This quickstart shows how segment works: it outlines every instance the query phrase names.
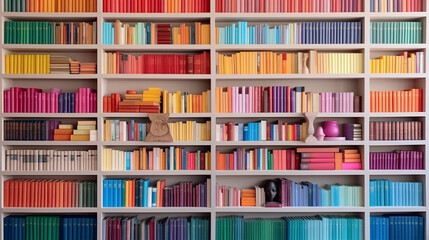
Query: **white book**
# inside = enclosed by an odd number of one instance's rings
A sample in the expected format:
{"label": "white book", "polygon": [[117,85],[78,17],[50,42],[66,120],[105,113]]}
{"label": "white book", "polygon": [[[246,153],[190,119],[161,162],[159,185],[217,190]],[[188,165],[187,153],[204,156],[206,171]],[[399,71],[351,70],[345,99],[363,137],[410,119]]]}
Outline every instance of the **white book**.
{"label": "white book", "polygon": [[147,207],[152,207],[152,194],[153,190],[152,192],[152,187],[148,187],[147,198]]}
{"label": "white book", "polygon": [[261,141],[266,141],[267,139],[267,121],[265,120],[261,120],[261,132],[260,137],[261,135]]}

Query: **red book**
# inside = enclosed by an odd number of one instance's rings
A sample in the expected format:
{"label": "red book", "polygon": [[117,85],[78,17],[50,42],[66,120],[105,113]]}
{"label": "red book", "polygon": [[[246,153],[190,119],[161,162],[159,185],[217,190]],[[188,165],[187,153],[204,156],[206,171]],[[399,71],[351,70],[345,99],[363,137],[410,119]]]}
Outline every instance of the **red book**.
{"label": "red book", "polygon": [[305,152],[301,153],[301,158],[334,158],[335,155],[334,152]]}
{"label": "red book", "polygon": [[333,158],[301,158],[301,163],[322,163],[335,162],[335,159]]}

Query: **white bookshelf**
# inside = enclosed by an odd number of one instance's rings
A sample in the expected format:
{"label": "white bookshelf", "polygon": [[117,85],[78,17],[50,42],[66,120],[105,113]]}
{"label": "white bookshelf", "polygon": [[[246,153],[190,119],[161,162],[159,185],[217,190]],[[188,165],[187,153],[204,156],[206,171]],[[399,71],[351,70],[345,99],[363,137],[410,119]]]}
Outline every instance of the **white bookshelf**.
{"label": "white bookshelf", "polygon": [[[368,2],[364,0],[364,13],[249,13],[243,14],[214,12],[215,0],[211,1],[211,13],[176,13],[172,14],[154,13],[102,13],[102,0],[98,0],[96,13],[26,13],[4,12],[2,0],[0,15],[0,83],[1,89],[0,106],[3,110],[3,91],[13,86],[39,87],[46,91],[51,87],[76,90],[79,86],[97,88],[97,113],[61,114],[45,113],[0,113],[0,131],[3,136],[3,121],[13,119],[66,119],[70,121],[85,119],[97,119],[98,141],[90,142],[5,141],[3,137],[0,139],[1,189],[5,180],[13,178],[48,177],[87,179],[97,180],[97,208],[3,208],[3,191],[0,190],[0,235],[3,240],[3,217],[12,214],[92,213],[97,215],[98,236],[101,236],[101,227],[104,216],[122,215],[155,216],[210,216],[211,239],[215,240],[216,216],[243,215],[247,217],[265,217],[325,214],[358,216],[364,219],[364,239],[370,239],[370,216],[391,213],[416,213],[425,217],[425,237],[429,240],[429,176],[427,160],[429,156],[429,114],[427,110],[429,103],[428,90],[429,82],[427,74],[373,74],[369,73],[369,59],[385,53],[398,53],[404,50],[421,50],[425,52],[425,72],[429,71],[428,57],[429,23],[427,2],[423,0],[425,12],[401,13],[370,13]],[[340,91],[350,89],[362,97],[362,113],[320,113],[318,119],[353,119],[362,124],[363,141],[327,141],[310,144],[302,142],[258,142],[253,141],[231,142],[217,142],[215,134],[215,124],[231,121],[249,121],[284,118],[304,119],[303,113],[215,113],[215,88],[221,86],[268,86],[278,84],[298,86],[303,85],[311,91],[330,89]],[[113,92],[125,93],[127,89],[141,90],[153,86],[175,90],[202,91],[211,90],[211,111],[207,113],[183,114],[170,114],[171,120],[211,120],[211,141],[161,143],[145,142],[118,142],[102,141],[104,119],[147,119],[148,114],[135,113],[102,113],[102,98]],[[320,183],[351,183],[363,186],[363,207],[292,207],[284,208],[216,207],[216,184],[240,187],[250,187],[264,180],[278,177],[287,177],[293,180],[308,181]],[[242,51],[297,51],[320,50],[361,52],[364,56],[364,73],[358,74],[221,75],[216,73],[216,52]],[[292,148],[305,146],[334,146],[359,148],[363,161],[363,170],[349,171],[216,171],[216,150],[229,150],[241,147],[249,149],[259,147]],[[362,22],[363,44],[249,45],[215,45],[215,25],[241,21],[258,22],[337,21],[357,20]],[[152,180],[167,178],[171,181],[190,180],[197,182],[205,178],[211,178],[211,206],[206,208],[106,208],[102,206],[102,182],[104,178],[147,177]],[[202,21],[210,23],[211,35],[211,45],[103,45],[101,41],[102,22],[117,20],[123,21],[182,22]],[[101,171],[103,148],[135,149],[139,147],[177,146],[207,149],[211,151],[211,171]],[[196,52],[205,50],[211,52],[211,74],[185,75],[151,74],[142,75],[130,74],[103,74],[103,53],[112,51],[164,53],[169,52]],[[4,44],[4,22],[9,20],[48,21],[97,21],[97,44],[89,45],[18,45]],[[96,171],[64,172],[51,171],[43,172],[5,171],[5,150],[10,149],[30,148],[35,146],[45,148],[65,149],[80,147],[84,149],[97,149],[98,159]],[[37,74],[6,75],[4,69],[4,55],[13,52],[65,54],[78,59],[97,62],[97,75]],[[418,180],[424,183],[424,207],[369,207],[369,181],[376,178],[395,180]],[[395,90],[404,87],[422,87],[424,92],[423,105],[424,112],[402,113],[370,113],[369,108],[369,90],[385,88]],[[371,44],[369,33],[370,21],[382,21],[418,20],[423,22],[423,44]],[[369,141],[369,124],[371,120],[392,119],[397,118],[420,119],[423,123],[423,141]],[[408,149],[418,149],[424,152],[424,170],[369,170],[369,154],[372,149],[389,150],[404,147]]]}

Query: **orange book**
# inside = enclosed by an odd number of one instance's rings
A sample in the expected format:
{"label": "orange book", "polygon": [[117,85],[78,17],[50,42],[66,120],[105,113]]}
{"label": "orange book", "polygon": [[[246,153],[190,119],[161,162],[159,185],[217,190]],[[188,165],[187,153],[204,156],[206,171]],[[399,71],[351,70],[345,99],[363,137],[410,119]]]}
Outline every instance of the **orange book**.
{"label": "orange book", "polygon": [[71,137],[71,135],[54,135],[54,141],[70,141]]}
{"label": "orange book", "polygon": [[73,133],[73,129],[54,129],[54,135],[71,135]]}
{"label": "orange book", "polygon": [[64,190],[65,186],[65,182],[62,180],[60,181],[59,182],[59,195],[58,193],[59,199],[59,206],[57,207],[64,207],[64,198],[65,194]]}
{"label": "orange book", "polygon": [[35,180],[30,180],[29,184],[30,188],[29,186],[30,192],[30,201],[28,205],[28,207],[34,207],[35,201],[35,196],[34,194],[36,186]]}
{"label": "orange book", "polygon": [[160,207],[160,192],[161,180],[159,180],[158,182],[157,180],[156,189],[157,189],[156,192],[156,207]]}
{"label": "orange book", "polygon": [[334,167],[335,165],[335,170],[342,170],[342,160],[343,156],[342,158],[343,153],[339,152],[335,153],[334,154],[335,158]]}
{"label": "orange book", "polygon": [[7,180],[5,181],[4,182],[4,207],[10,207],[10,203],[11,205],[12,201],[10,201],[11,193],[11,189],[10,184],[11,186],[11,181],[14,181],[12,180]]}
{"label": "orange book", "polygon": [[14,197],[16,197],[15,199],[16,203],[16,207],[22,207],[22,196],[23,191],[22,180],[18,180],[15,184],[15,189],[16,187],[18,191],[17,192],[18,194]]}
{"label": "orange book", "polygon": [[34,192],[35,196],[35,202],[33,207],[40,207],[41,205],[41,193],[40,195],[41,189],[41,180],[37,180],[35,183],[35,188]]}
{"label": "orange book", "polygon": [[135,179],[134,179],[130,181],[131,189],[131,195],[132,193],[131,202],[131,207],[135,207]]}

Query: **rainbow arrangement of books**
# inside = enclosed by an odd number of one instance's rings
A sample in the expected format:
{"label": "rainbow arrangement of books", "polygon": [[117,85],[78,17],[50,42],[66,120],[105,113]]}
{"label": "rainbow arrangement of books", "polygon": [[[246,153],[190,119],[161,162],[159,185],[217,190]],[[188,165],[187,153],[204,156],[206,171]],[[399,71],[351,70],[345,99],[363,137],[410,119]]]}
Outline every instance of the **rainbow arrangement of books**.
{"label": "rainbow arrangement of books", "polygon": [[24,54],[5,54],[5,74],[96,74],[96,63],[81,63],[66,56],[49,55],[31,54],[32,55]]}
{"label": "rainbow arrangement of books", "polygon": [[370,239],[391,240],[399,240],[404,239],[404,236],[409,239],[421,240],[425,239],[424,230],[425,221],[424,217],[416,215],[386,215],[382,216],[370,216]]}
{"label": "rainbow arrangement of books", "polygon": [[210,112],[211,106],[211,90],[204,91],[200,94],[191,94],[188,92],[177,91],[175,92],[169,92],[166,90],[162,90],[162,113],[201,113]]}
{"label": "rainbow arrangement of books", "polygon": [[136,0],[132,1],[120,0],[104,0],[103,3],[103,12],[110,12],[133,13],[191,13],[210,12],[210,0],[187,0],[189,1],[181,0],[168,0],[164,1],[150,0]]}
{"label": "rainbow arrangement of books", "polygon": [[383,170],[398,169],[423,169],[424,156],[423,152],[419,151],[400,150],[392,152],[370,152],[369,158],[370,160],[370,169],[379,169]]}
{"label": "rainbow arrangement of books", "polygon": [[[258,24],[252,24],[245,21],[242,21],[222,27],[215,27],[216,39],[216,44],[347,44],[362,43],[362,29],[361,22],[309,22],[289,23],[280,25]],[[347,31],[342,31],[342,29],[347,29]]]}
{"label": "rainbow arrangement of books", "polygon": [[35,216],[9,215],[3,219],[4,239],[18,239],[20,240],[25,239],[25,236],[29,236],[29,240],[36,236],[42,236],[47,239],[54,239],[71,240],[75,239],[88,240],[92,240],[97,238],[97,221],[96,216],[71,216],[63,215]]}
{"label": "rainbow arrangement of books", "polygon": [[117,216],[108,216],[103,219],[103,225],[102,240],[117,239],[121,239],[123,235],[127,239],[146,239],[150,240],[159,239],[178,239],[201,240],[210,240],[210,220],[206,217],[168,217],[160,219],[155,219],[155,217],[151,217],[144,219],[140,219],[136,216],[125,217]]}
{"label": "rainbow arrangement of books", "polygon": [[109,74],[210,74],[210,53],[205,51],[198,54],[147,54],[137,55],[120,52],[105,52],[103,58],[105,62],[104,67],[104,73]]}
{"label": "rainbow arrangement of books", "polygon": [[210,24],[203,24],[200,22],[196,22],[192,25],[184,23],[179,25],[173,24],[145,22],[129,23],[122,23],[119,19],[114,22],[103,22],[103,44],[140,44],[144,45],[155,44],[210,44]]}
{"label": "rainbow arrangement of books", "polygon": [[423,130],[421,121],[406,121],[400,120],[402,121],[370,121],[369,130],[370,135],[369,136],[369,140],[376,141],[385,141],[408,140],[423,140]]}
{"label": "rainbow arrangement of books", "polygon": [[156,113],[160,113],[161,92],[161,88],[150,88],[138,94],[136,90],[127,90],[125,94],[123,100],[121,94],[117,93],[111,93],[111,96],[103,96],[103,112],[135,112]]}
{"label": "rainbow arrangement of books", "polygon": [[370,73],[425,73],[424,60],[424,52],[417,52],[413,53],[407,52],[402,52],[395,56],[381,56],[375,59],[370,59]]}
{"label": "rainbow arrangement of books", "polygon": [[96,22],[39,22],[17,21],[6,21],[4,24],[4,40],[5,44],[96,44]]}
{"label": "rainbow arrangement of books", "polygon": [[69,151],[46,149],[37,149],[33,150],[27,149],[7,149],[5,152],[5,170],[8,171],[92,171],[97,169],[97,150],[75,150]]}
{"label": "rainbow arrangement of books", "polygon": [[216,141],[304,141],[307,136],[308,124],[307,122],[301,123],[289,124],[286,122],[283,123],[283,120],[278,120],[277,123],[269,123],[268,124],[266,120],[262,120],[258,122],[242,123],[236,123],[230,122],[223,124],[216,124]]}
{"label": "rainbow arrangement of books", "polygon": [[363,53],[318,53],[315,49],[308,52],[288,53],[278,53],[270,51],[256,52],[252,51],[232,53],[233,54],[221,53],[217,53],[217,62],[218,74],[302,74],[308,73],[313,74],[354,74],[363,72]]}
{"label": "rainbow arrangement of books", "polygon": [[4,11],[7,12],[97,12],[97,0],[84,0],[86,1],[78,0],[18,0],[4,0]]}
{"label": "rainbow arrangement of books", "polygon": [[4,181],[4,207],[16,207],[39,208],[65,208],[88,207],[96,207],[97,203],[96,194],[97,196],[96,181],[61,180],[55,179],[12,179]]}
{"label": "rainbow arrangement of books", "polygon": [[270,112],[360,112],[361,101],[360,96],[355,96],[355,92],[306,92],[304,86],[291,87],[289,86],[230,86],[228,87],[216,87],[215,97],[216,103],[216,112],[221,113],[247,113]]}
{"label": "rainbow arrangement of books", "polygon": [[88,120],[90,121],[79,121],[78,120],[76,129],[73,128],[75,128],[73,124],[60,124],[58,125],[58,129],[54,129],[54,141],[96,141],[97,139],[96,121]]}
{"label": "rainbow arrangement of books", "polygon": [[422,43],[422,22],[370,22],[370,39],[371,43],[380,44],[390,44],[388,43],[397,44],[417,44]]}
{"label": "rainbow arrangement of books", "polygon": [[399,91],[370,91],[370,112],[423,112],[423,89],[414,89],[410,89]]}
{"label": "rainbow arrangement of books", "polygon": [[370,182],[370,206],[423,206],[423,182],[409,182],[393,181],[381,179],[371,179]]}
{"label": "rainbow arrangement of books", "polygon": [[230,12],[253,13],[258,13],[267,12],[271,13],[278,12],[362,12],[363,8],[362,4],[362,0],[348,1],[350,0],[318,0],[308,1],[286,0],[251,0],[247,1],[237,0],[216,0],[215,8],[216,12]]}
{"label": "rainbow arrangement of books", "polygon": [[188,150],[180,147],[170,147],[163,148],[155,147],[151,149],[147,149],[146,146],[133,151],[125,151],[108,148],[103,148],[102,171],[117,171],[140,170],[210,170],[210,151],[203,151],[199,150],[195,151]]}
{"label": "rainbow arrangement of books", "polygon": [[351,217],[329,216],[290,216],[279,218],[244,218],[241,216],[224,216],[216,218],[216,232],[219,240],[223,240],[234,239],[238,240],[253,239],[276,240],[281,239],[289,240],[301,239],[340,239],[359,240],[364,238],[363,228],[364,224],[362,218]]}
{"label": "rainbow arrangement of books", "polygon": [[[275,180],[278,187],[277,195],[274,200],[278,200],[278,205],[275,207],[297,207],[308,206],[312,207],[319,206],[363,206],[363,190],[362,186],[352,186],[336,184],[330,184],[320,188],[318,184],[307,182],[303,182],[299,183],[283,178]],[[232,187],[216,185],[216,194],[217,207],[228,207],[232,206],[237,207],[263,207],[266,200],[265,197],[264,188],[260,186],[255,186],[251,189],[239,189],[235,187]],[[253,199],[252,200],[248,199],[243,203],[243,195]]]}
{"label": "rainbow arrangement of books", "polygon": [[421,0],[370,0],[369,7],[370,5],[370,11],[373,12],[419,12],[423,11],[423,1]]}
{"label": "rainbow arrangement of books", "polygon": [[211,121],[208,121],[201,123],[194,121],[188,121],[184,122],[170,122],[168,123],[170,130],[172,136],[174,141],[210,141],[211,137]]}
{"label": "rainbow arrangement of books", "polygon": [[202,183],[194,184],[191,182],[181,182],[167,187],[165,180],[159,180],[154,184],[150,184],[148,179],[103,179],[103,207],[210,207],[210,179]]}
{"label": "rainbow arrangement of books", "polygon": [[43,92],[43,90],[38,88],[30,88],[12,87],[8,90],[4,90],[4,113],[13,113],[17,112],[22,113],[92,113],[97,112],[96,105],[96,90],[89,88],[78,88],[78,91],[73,93],[63,93],[61,89],[51,87],[50,92]]}

